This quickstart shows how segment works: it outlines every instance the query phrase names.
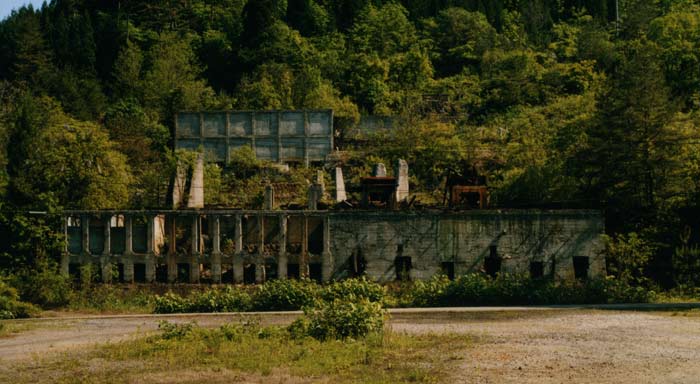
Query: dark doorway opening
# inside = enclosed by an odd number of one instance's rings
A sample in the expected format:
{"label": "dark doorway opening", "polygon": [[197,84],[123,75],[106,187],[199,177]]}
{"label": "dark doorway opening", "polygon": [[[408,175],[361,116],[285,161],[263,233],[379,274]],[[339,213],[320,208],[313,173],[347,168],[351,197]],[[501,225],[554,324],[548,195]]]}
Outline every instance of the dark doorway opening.
{"label": "dark doorway opening", "polygon": [[230,284],[234,283],[234,274],[233,270],[232,265],[228,264],[223,264],[222,267],[222,271],[221,282],[225,284]]}
{"label": "dark doorway opening", "polygon": [[255,284],[256,280],[256,265],[254,264],[249,264],[244,266],[244,284]]}
{"label": "dark doorway opening", "polygon": [[181,283],[185,283],[189,282],[190,272],[190,267],[188,263],[178,263],[177,266],[177,282]]}
{"label": "dark doorway opening", "polygon": [[300,273],[299,264],[294,263],[290,263],[287,267],[287,277],[290,279],[299,279],[300,275]]}
{"label": "dark doorway opening", "polygon": [[589,257],[583,256],[574,256],[573,259],[574,271],[576,279],[585,280],[588,278],[589,266]]}
{"label": "dark doorway opening", "polygon": [[489,248],[489,256],[485,259],[484,264],[484,269],[487,275],[491,276],[491,277],[495,278],[501,269],[502,261],[498,254],[498,250],[496,245],[491,245]]}
{"label": "dark doorway opening", "polygon": [[322,264],[318,263],[310,263],[309,266],[309,278],[318,282],[322,282]]}
{"label": "dark doorway opening", "polygon": [[449,280],[454,280],[455,278],[455,263],[453,262],[442,262],[441,265],[441,269],[443,274],[447,276]]}
{"label": "dark doorway opening", "polygon": [[168,281],[168,270],[167,265],[163,264],[158,264],[156,267],[156,282],[161,283],[167,283]]}
{"label": "dark doorway opening", "polygon": [[117,281],[120,283],[124,283],[125,282],[124,273],[124,264],[122,263],[117,263],[115,267],[116,267],[117,274],[116,272],[117,277]]}
{"label": "dark doorway opening", "polygon": [[134,266],[134,281],[138,283],[145,283],[146,281],[146,265],[143,263],[135,263]]}
{"label": "dark doorway opening", "polygon": [[539,279],[543,277],[544,275],[544,263],[540,261],[532,261],[529,266],[530,270],[530,277],[533,279]]}
{"label": "dark doorway opening", "polygon": [[411,257],[405,256],[396,256],[395,261],[396,279],[400,281],[406,281],[410,280],[410,272],[412,268],[412,262]]}

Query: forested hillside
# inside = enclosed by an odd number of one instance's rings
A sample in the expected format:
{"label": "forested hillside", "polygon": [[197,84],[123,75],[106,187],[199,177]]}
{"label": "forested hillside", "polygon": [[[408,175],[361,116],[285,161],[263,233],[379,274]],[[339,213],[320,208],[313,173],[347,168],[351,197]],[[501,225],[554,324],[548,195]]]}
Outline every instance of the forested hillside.
{"label": "forested hillside", "polygon": [[[700,112],[700,2],[692,0],[463,0],[452,1],[290,0],[52,0],[39,9],[21,8],[0,22],[0,232],[1,265],[19,267],[54,253],[59,236],[47,228],[58,228],[54,214],[64,208],[140,208],[161,205],[174,162],[171,150],[174,112],[183,110],[333,108],[339,130],[350,127],[364,114],[401,117],[404,124],[370,140],[352,162],[360,167],[379,160],[408,159],[413,189],[427,196],[438,193],[446,170],[458,164],[471,164],[488,177],[494,204],[500,207],[592,208],[605,210],[611,241],[610,272],[641,278],[643,273],[667,284],[700,284],[700,208]],[[245,185],[255,165],[243,157],[231,170],[210,170],[216,191],[226,184]],[[216,203],[232,202],[222,191]]]}

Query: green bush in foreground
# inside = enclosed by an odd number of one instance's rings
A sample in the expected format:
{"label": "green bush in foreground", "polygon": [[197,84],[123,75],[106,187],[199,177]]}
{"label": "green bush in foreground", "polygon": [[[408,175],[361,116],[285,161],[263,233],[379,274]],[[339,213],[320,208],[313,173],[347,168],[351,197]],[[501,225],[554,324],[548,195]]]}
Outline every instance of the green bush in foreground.
{"label": "green bush in foreground", "polygon": [[321,287],[313,281],[305,279],[303,280],[275,280],[266,282],[259,287],[255,294],[254,301],[254,308],[257,310],[269,311],[278,310],[297,310],[312,304],[317,296]]}
{"label": "green bush in foreground", "polygon": [[371,302],[383,302],[386,292],[385,288],[381,285],[363,278],[356,279],[348,279],[332,283],[326,286],[321,292],[321,298],[327,302],[331,302],[337,299],[346,300],[355,300],[366,299]]}
{"label": "green bush in foreground", "polygon": [[373,302],[366,298],[358,300],[349,300],[335,299],[331,301],[316,301],[313,306],[305,308],[303,317],[295,321],[288,329],[291,335],[295,337],[305,333],[319,340],[357,338],[364,337],[371,333],[382,332],[386,314],[379,302]]}
{"label": "green bush in foreground", "polygon": [[157,294],[154,300],[154,313],[176,313],[199,312],[238,312],[249,311],[252,307],[252,300],[249,294],[242,290],[228,286],[222,289],[212,289],[201,292],[193,292],[186,298],[176,294],[169,292],[161,296]]}
{"label": "green bush in foreground", "polygon": [[406,306],[422,307],[443,306],[514,305],[593,304],[620,303],[643,303],[651,301],[654,297],[654,292],[642,287],[636,287],[612,278],[594,279],[583,281],[562,281],[558,282],[546,279],[532,279],[526,276],[510,274],[502,274],[495,278],[479,274],[468,274],[451,281],[439,276],[425,282],[421,281],[402,287],[403,291],[396,294],[404,298],[402,304]]}
{"label": "green bush in foreground", "polygon": [[38,308],[31,304],[19,300],[19,295],[16,289],[10,286],[3,281],[0,281],[0,319],[4,319],[25,318],[30,317],[38,312]]}
{"label": "green bush in foreground", "polygon": [[46,263],[40,263],[34,268],[25,270],[11,277],[10,284],[17,289],[22,300],[33,303],[45,309],[61,307],[67,305],[73,297],[74,292],[71,283],[70,278],[59,273],[56,266]]}

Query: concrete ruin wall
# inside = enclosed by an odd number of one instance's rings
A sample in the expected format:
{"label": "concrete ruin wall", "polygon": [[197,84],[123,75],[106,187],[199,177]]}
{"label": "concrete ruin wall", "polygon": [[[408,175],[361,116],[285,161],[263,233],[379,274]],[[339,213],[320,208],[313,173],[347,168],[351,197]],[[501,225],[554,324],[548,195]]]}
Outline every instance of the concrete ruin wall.
{"label": "concrete ruin wall", "polygon": [[109,281],[113,275],[112,268],[119,265],[120,280],[153,282],[160,276],[160,281],[179,281],[184,273],[186,281],[197,282],[201,280],[241,282],[261,282],[267,279],[304,275],[321,280],[352,276],[349,266],[359,258],[363,259],[363,274],[376,281],[391,281],[397,279],[397,257],[410,260],[410,279],[427,279],[449,266],[455,275],[484,270],[486,258],[496,254],[500,261],[500,272],[529,274],[532,262],[541,263],[544,274],[561,279],[574,279],[574,257],[586,258],[588,277],[605,276],[605,264],[601,235],[605,227],[601,214],[595,211],[483,210],[458,213],[428,212],[349,211],[343,212],[309,211],[268,211],[195,210],[191,211],[77,211],[67,212],[64,220],[66,239],[62,268],[65,273],[89,262],[103,270],[103,280]]}
{"label": "concrete ruin wall", "polygon": [[396,279],[395,260],[396,256],[411,257],[412,267],[409,276],[416,279],[427,279],[441,271],[444,263],[453,263],[455,274],[483,271],[485,259],[490,256],[493,247],[502,261],[501,272],[529,274],[531,262],[543,262],[545,275],[552,275],[552,267],[557,278],[570,279],[574,277],[573,256],[589,257],[589,276],[604,276],[605,264],[601,235],[604,230],[603,220],[599,212],[585,211],[472,211],[458,214],[380,213],[336,213],[330,222],[332,235],[331,248],[337,265],[359,253],[366,259],[366,274],[374,279],[384,281]]}
{"label": "concrete ruin wall", "polygon": [[323,161],[333,149],[333,138],[334,134],[332,110],[304,110],[302,111],[232,111],[210,112],[179,112],[175,118],[175,148],[194,150],[203,149],[207,161],[225,163],[230,161],[232,151],[243,146],[250,146],[258,159],[276,162],[297,162],[305,164]]}

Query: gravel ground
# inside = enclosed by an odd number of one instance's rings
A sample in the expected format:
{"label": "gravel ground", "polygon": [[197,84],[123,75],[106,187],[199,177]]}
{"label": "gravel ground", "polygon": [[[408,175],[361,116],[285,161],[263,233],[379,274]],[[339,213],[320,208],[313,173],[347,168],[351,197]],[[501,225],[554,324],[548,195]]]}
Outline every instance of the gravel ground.
{"label": "gravel ground", "polygon": [[463,383],[700,383],[700,316],[671,316],[667,313],[590,311],[558,311],[538,314],[523,313],[505,318],[470,318],[466,316],[438,316],[432,319],[409,318],[395,320],[392,325],[395,331],[417,333],[455,332],[473,335],[476,341],[475,347],[464,351],[448,382]]}
{"label": "gravel ground", "polygon": [[[454,367],[447,382],[466,383],[700,383],[700,314],[696,312],[689,316],[673,316],[669,313],[650,312],[553,309],[549,310],[530,310],[394,313],[390,324],[394,332],[421,333],[460,333],[474,340],[473,346],[450,358]],[[261,316],[229,315],[145,316],[69,319],[32,320],[23,332],[0,338],[0,367],[7,368],[26,359],[141,335],[156,329],[159,321],[165,319],[178,322],[196,321],[203,326],[213,326],[234,320],[243,321],[253,319],[264,324],[287,324],[299,314],[274,314]]]}

